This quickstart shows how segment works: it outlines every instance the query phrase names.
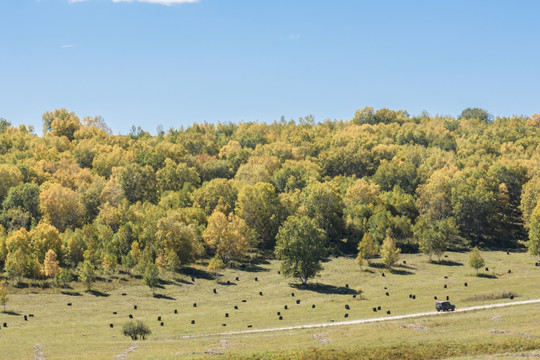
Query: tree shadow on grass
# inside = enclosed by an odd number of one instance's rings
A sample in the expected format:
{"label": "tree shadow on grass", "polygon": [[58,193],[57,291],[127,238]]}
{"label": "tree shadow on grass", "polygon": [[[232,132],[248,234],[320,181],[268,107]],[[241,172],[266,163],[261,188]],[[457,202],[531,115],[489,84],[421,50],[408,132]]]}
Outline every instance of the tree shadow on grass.
{"label": "tree shadow on grass", "polygon": [[490,279],[496,279],[499,278],[495,275],[491,274],[478,274],[477,277],[485,278]]}
{"label": "tree shadow on grass", "polygon": [[179,286],[183,284],[192,284],[192,283],[186,280],[182,279],[175,279],[176,285],[180,285]]}
{"label": "tree shadow on grass", "polygon": [[307,290],[319,293],[326,294],[333,294],[352,295],[356,295],[361,294],[361,291],[357,291],[353,289],[345,287],[331,285],[319,283],[313,284],[291,284],[290,286],[297,289],[302,290]]}
{"label": "tree shadow on grass", "polygon": [[449,260],[442,260],[440,261],[431,261],[430,263],[435,265],[450,266],[463,266],[463,263],[453,261]]}
{"label": "tree shadow on grass", "polygon": [[173,300],[177,300],[173,297],[171,297],[167,295],[159,294],[154,294],[153,297],[157,299]]}
{"label": "tree shadow on grass", "polygon": [[75,291],[62,291],[60,292],[64,295],[73,296],[81,296],[83,295],[79,292]]}
{"label": "tree shadow on grass", "polygon": [[15,316],[21,316],[21,314],[14,311],[4,311],[0,312],[2,314],[10,315]]}
{"label": "tree shadow on grass", "polygon": [[224,286],[235,286],[238,285],[234,282],[230,281],[228,283],[225,281],[218,281],[218,284]]}
{"label": "tree shadow on grass", "polygon": [[98,290],[88,290],[87,293],[97,297],[108,297],[111,295],[106,293],[105,293]]}
{"label": "tree shadow on grass", "polygon": [[181,272],[182,273],[195,279],[213,280],[214,278],[213,274],[209,272],[203,270],[190,267],[184,267]]}
{"label": "tree shadow on grass", "polygon": [[271,271],[267,268],[264,268],[258,265],[250,264],[246,264],[248,265],[241,266],[238,268],[242,271],[249,272],[257,273],[255,272],[266,272]]}
{"label": "tree shadow on grass", "polygon": [[409,271],[401,269],[395,269],[395,268],[390,270],[390,273],[398,275],[414,275],[414,272]]}
{"label": "tree shadow on grass", "polygon": [[379,269],[384,269],[387,267],[382,263],[371,263],[367,265],[370,266],[368,267]]}

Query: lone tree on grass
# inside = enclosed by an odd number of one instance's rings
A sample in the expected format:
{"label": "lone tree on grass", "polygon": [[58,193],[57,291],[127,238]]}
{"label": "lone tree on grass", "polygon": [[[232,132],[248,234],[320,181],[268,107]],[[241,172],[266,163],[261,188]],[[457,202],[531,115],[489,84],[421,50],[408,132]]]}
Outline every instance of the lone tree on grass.
{"label": "lone tree on grass", "polygon": [[474,248],[473,248],[469,255],[468,264],[475,269],[476,269],[477,275],[478,277],[478,270],[484,266],[485,262],[480,253],[479,249],[476,247]]}
{"label": "lone tree on grass", "polygon": [[143,276],[143,278],[146,284],[151,288],[153,296],[155,293],[155,289],[159,284],[159,270],[158,266],[154,263],[151,263],[146,266]]}
{"label": "lone tree on grass", "polygon": [[79,273],[80,271],[79,279],[82,283],[86,285],[87,289],[87,291],[90,291],[93,283],[94,282],[96,277],[95,274],[94,266],[92,264],[89,260],[85,260],[79,267]]}
{"label": "lone tree on grass", "polygon": [[147,325],[140,321],[131,321],[123,325],[123,335],[131,337],[132,340],[136,340],[139,338],[145,340],[147,336],[151,334],[151,330]]}
{"label": "lone tree on grass", "polygon": [[308,279],[313,277],[323,269],[321,261],[326,252],[323,243],[325,237],[324,231],[318,228],[315,221],[306,216],[299,218],[291,215],[280,228],[276,238],[276,244],[275,253],[278,258],[282,260],[281,265],[281,270],[284,276],[291,276],[299,279],[303,285],[307,283]]}
{"label": "lone tree on grass", "polygon": [[390,270],[399,260],[399,254],[401,253],[401,249],[397,248],[394,240],[391,236],[389,231],[387,231],[386,237],[383,243],[381,252],[382,260],[385,266]]}
{"label": "lone tree on grass", "polygon": [[0,282],[0,304],[2,304],[4,309],[3,311],[5,312],[6,310],[6,305],[9,299],[9,293],[8,289],[7,284],[5,281],[1,281],[3,282]]}

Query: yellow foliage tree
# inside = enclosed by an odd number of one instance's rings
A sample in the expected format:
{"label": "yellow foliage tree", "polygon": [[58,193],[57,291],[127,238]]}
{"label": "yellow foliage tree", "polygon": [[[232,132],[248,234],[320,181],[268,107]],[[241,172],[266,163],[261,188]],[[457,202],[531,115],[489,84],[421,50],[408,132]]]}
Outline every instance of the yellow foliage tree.
{"label": "yellow foliage tree", "polygon": [[40,209],[46,222],[54,226],[61,232],[70,227],[80,226],[84,217],[85,209],[79,200],[78,194],[73,190],[66,188],[59,184],[52,184],[50,183],[42,186],[43,189],[40,195]]}
{"label": "yellow foliage tree", "polygon": [[50,277],[55,277],[61,271],[57,257],[56,253],[51,249],[49,249],[46,254],[45,256],[44,263],[44,267],[43,265],[45,276]]}

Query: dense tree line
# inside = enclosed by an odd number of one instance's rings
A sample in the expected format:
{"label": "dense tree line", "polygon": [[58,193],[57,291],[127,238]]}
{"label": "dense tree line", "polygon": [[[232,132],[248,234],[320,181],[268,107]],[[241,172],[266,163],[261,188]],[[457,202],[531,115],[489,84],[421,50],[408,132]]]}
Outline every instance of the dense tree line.
{"label": "dense tree line", "polygon": [[[318,255],[360,252],[359,258],[368,260],[377,254],[385,240],[405,252],[420,251],[439,257],[445,250],[471,247],[506,248],[528,245],[532,254],[540,254],[540,115],[494,118],[482,109],[468,108],[458,117],[421,115],[411,117],[406,111],[365,108],[357,111],[351,120],[315,122],[310,116],[295,121],[282,119],[271,124],[241,123],[195,124],[187,128],[159,130],[155,137],[135,126],[128,135],[113,135],[101,117],[80,117],[62,108],[43,114],[43,136],[37,136],[30,126],[13,127],[6,119],[0,119],[0,266],[11,278],[57,276],[63,268],[79,269],[84,278],[93,278],[92,269],[113,273],[119,266],[143,272],[151,264],[174,271],[201,258],[217,258],[225,264],[243,259],[249,251],[278,257],[286,253],[302,254],[312,245]],[[314,244],[298,244],[296,251],[288,247],[304,235]]]}

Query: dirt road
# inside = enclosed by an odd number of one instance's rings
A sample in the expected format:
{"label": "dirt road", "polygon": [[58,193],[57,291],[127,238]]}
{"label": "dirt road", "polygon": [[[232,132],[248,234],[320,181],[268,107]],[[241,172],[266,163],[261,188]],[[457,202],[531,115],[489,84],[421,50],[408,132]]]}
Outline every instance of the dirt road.
{"label": "dirt road", "polygon": [[[427,312],[374,318],[322,323],[280,327],[260,329],[255,329],[207,334],[198,334],[178,337],[182,339],[217,336],[222,336],[242,334],[246,334],[259,333],[301,329],[320,328],[335,326],[351,325],[396,320],[428,316],[447,316],[452,314],[452,312],[441,312],[434,311],[430,312]],[[512,302],[495,304],[483,305],[457,309],[454,312],[465,312],[502,307],[540,303],[540,299],[535,299],[531,300],[517,301]]]}

